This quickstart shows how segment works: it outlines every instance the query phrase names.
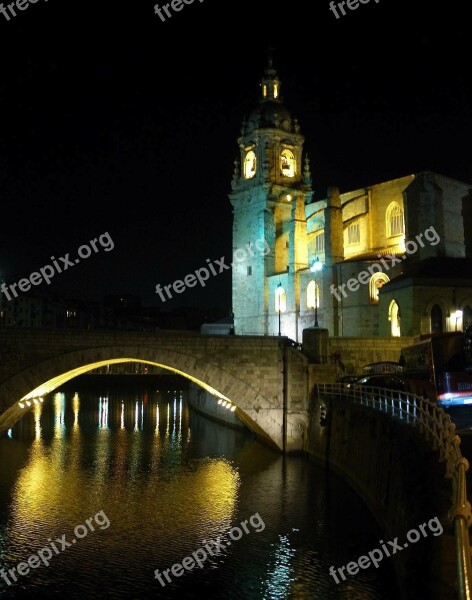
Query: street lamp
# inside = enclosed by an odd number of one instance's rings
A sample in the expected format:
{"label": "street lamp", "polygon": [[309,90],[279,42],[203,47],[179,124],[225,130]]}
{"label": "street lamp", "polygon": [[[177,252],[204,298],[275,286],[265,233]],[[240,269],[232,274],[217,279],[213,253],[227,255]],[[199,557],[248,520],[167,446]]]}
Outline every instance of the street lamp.
{"label": "street lamp", "polygon": [[278,335],[281,336],[281,313],[286,311],[286,297],[285,292],[280,281],[277,286],[275,300],[275,307],[278,314]]}
{"label": "street lamp", "polygon": [[314,326],[318,328],[318,314],[317,310],[318,306],[318,296],[316,278],[316,272],[320,272],[322,268],[322,264],[318,256],[312,262],[310,267],[310,271],[314,274],[315,290],[315,296],[314,300],[315,308],[315,322]]}

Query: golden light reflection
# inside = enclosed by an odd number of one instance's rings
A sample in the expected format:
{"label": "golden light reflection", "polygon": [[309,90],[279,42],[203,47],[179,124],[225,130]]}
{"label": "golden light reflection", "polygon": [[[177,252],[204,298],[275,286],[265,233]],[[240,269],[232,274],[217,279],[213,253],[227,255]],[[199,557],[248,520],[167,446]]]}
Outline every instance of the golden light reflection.
{"label": "golden light reflection", "polygon": [[138,401],[136,401],[135,406],[135,420],[134,431],[139,431],[138,420],[139,422],[139,412]]}
{"label": "golden light reflection", "polygon": [[74,415],[74,424],[73,426],[74,430],[78,429],[78,419],[80,407],[80,401],[79,397],[77,393],[75,393],[73,399],[72,404]]}
{"label": "golden light reflection", "polygon": [[[71,397],[57,392],[53,399],[54,414],[47,415],[51,425],[52,443],[44,442],[43,436],[48,429],[47,422],[43,422],[43,431],[39,428],[40,402],[34,408],[37,439],[33,442],[26,464],[19,474],[15,488],[11,525],[11,539],[20,543],[26,533],[31,540],[42,541],[57,530],[57,522],[79,523],[83,521],[83,506],[90,506],[92,512],[104,507],[109,520],[124,522],[129,531],[139,531],[146,541],[155,538],[156,530],[176,540],[178,555],[186,556],[188,540],[195,549],[201,545],[201,540],[214,538],[233,523],[237,502],[240,480],[237,470],[228,462],[222,459],[196,459],[190,468],[182,467],[182,438],[190,440],[189,424],[182,421],[184,406],[182,396],[167,397],[167,438],[159,436],[159,409],[163,410],[162,400],[155,402],[155,397],[146,406],[140,401],[113,405],[113,398],[102,398],[99,406],[94,402],[93,426],[96,436],[89,439],[85,447],[78,414],[85,404],[76,393]],[[134,432],[124,429],[125,415],[132,416],[137,406],[141,411],[148,410],[152,420],[138,421],[153,428],[155,410],[156,433],[149,455],[142,431]],[[123,503],[123,490],[124,480],[131,489],[142,511],[129,511],[129,504]],[[142,527],[142,512],[150,522],[145,531]],[[156,478],[164,477],[166,485],[156,484]],[[75,431],[71,438],[65,435],[66,429]],[[177,515],[175,510],[176,502],[180,508]],[[116,420],[113,415],[116,406]]]}
{"label": "golden light reflection", "polygon": [[169,437],[170,425],[170,404],[168,404],[167,407],[167,422],[165,438]]}
{"label": "golden light reflection", "polygon": [[205,501],[200,503],[200,509],[209,521],[215,519],[220,521],[229,518],[227,522],[227,526],[231,526],[231,521],[240,484],[240,480],[239,475],[230,464],[223,460],[209,461],[202,466],[201,473],[201,482],[205,497]]}
{"label": "golden light reflection", "polygon": [[42,412],[42,405],[38,403],[34,408],[34,412],[35,434],[35,438],[36,440],[40,438],[41,436],[41,429],[40,420]]}
{"label": "golden light reflection", "polygon": [[55,414],[54,427],[55,437],[62,437],[62,434],[65,427],[64,421],[65,405],[65,398],[64,393],[56,393],[53,400],[54,402],[54,416]]}
{"label": "golden light reflection", "polygon": [[160,434],[159,431],[159,404],[157,401],[156,406],[156,424],[155,433],[158,438]]}
{"label": "golden light reflection", "polygon": [[173,426],[172,437],[175,438],[176,430],[176,411],[177,413],[176,406],[176,400],[174,397],[173,408]]}
{"label": "golden light reflection", "polygon": [[179,415],[179,431],[181,434],[182,428],[182,406],[183,404],[182,395],[180,396]]}
{"label": "golden light reflection", "polygon": [[[162,523],[170,523],[172,527],[172,537],[176,540],[187,540],[196,539],[195,543],[197,548],[203,539],[211,539],[217,537],[223,531],[231,527],[233,522],[237,506],[239,488],[241,484],[239,473],[231,464],[223,459],[206,459],[194,460],[191,470],[179,471],[179,477],[165,479],[165,485],[155,485],[155,476],[160,474],[158,469],[149,480],[140,500],[145,506],[156,506],[156,514],[160,515],[161,521],[158,525],[159,531],[162,527]],[[179,510],[177,514],[170,509],[173,504],[164,498],[167,494],[178,502]],[[155,446],[156,460],[163,446]]]}

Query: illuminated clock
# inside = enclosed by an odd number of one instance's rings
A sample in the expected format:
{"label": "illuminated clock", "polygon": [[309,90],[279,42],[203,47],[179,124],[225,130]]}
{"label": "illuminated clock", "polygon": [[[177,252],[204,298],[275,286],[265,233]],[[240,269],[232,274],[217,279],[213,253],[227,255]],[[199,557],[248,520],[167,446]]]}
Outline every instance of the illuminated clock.
{"label": "illuminated clock", "polygon": [[244,161],[244,177],[247,179],[254,177],[256,173],[257,161],[254,151],[251,150],[246,153]]}
{"label": "illuminated clock", "polygon": [[283,176],[292,178],[295,176],[296,168],[296,161],[294,156],[292,152],[288,149],[284,149],[280,155],[280,169]]}

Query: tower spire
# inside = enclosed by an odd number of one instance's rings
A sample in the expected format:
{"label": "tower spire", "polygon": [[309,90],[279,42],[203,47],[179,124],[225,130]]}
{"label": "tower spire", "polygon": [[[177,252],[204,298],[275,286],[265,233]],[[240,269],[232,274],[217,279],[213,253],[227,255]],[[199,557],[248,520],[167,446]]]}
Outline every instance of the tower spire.
{"label": "tower spire", "polygon": [[275,50],[273,47],[269,46],[267,54],[268,54],[268,64],[261,81],[261,89],[262,91],[261,102],[273,101],[281,102],[280,93],[281,83],[277,75],[277,73],[273,65],[273,55]]}
{"label": "tower spire", "polygon": [[276,49],[269,45],[267,53],[268,55],[268,70],[272,70],[273,68],[273,55],[275,50]]}

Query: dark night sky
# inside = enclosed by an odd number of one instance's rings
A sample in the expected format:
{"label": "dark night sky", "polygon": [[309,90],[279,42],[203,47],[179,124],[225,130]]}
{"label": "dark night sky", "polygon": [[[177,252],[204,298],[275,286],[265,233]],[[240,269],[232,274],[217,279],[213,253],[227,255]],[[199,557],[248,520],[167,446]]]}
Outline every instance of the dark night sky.
{"label": "dark night sky", "polygon": [[[258,100],[260,78],[265,67],[267,46],[275,46],[275,57],[286,105],[299,120],[310,157],[316,197],[324,197],[328,185],[338,185],[343,191],[429,169],[471,183],[470,142],[472,138],[470,56],[466,20],[457,2],[437,5],[388,0],[372,1],[336,21],[326,0],[312,2],[314,17],[306,15],[307,0],[281,3],[264,0],[206,0],[187,6],[164,24],[153,12],[154,1],[134,3],[41,0],[8,22],[0,13],[1,76],[0,81],[0,276],[10,282],[47,264],[51,255],[62,256],[107,230],[115,243],[114,251],[93,256],[39,289],[97,300],[110,293],[135,293],[147,304],[163,305],[154,293],[155,283],[168,284],[205,265],[205,261],[231,255],[231,207],[228,196],[242,117]],[[231,276],[228,271],[201,288],[183,293],[173,305],[231,307]]]}

